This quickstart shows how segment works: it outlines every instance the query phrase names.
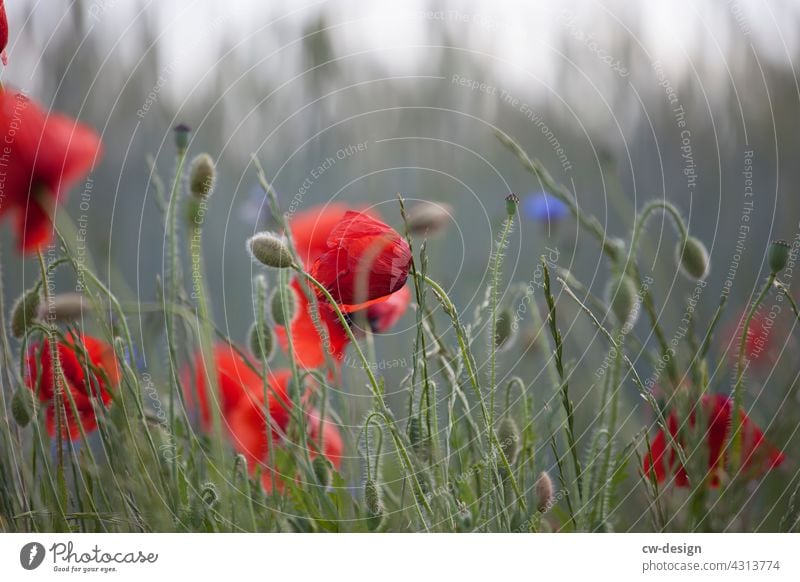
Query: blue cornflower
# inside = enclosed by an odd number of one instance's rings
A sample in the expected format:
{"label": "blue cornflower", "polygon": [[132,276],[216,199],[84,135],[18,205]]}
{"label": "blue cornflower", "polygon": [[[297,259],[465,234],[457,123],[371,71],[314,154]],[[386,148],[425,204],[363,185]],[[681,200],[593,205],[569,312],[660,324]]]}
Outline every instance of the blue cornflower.
{"label": "blue cornflower", "polygon": [[526,196],[522,205],[524,214],[529,218],[536,221],[547,222],[556,222],[561,220],[569,214],[569,210],[566,204],[557,198],[545,192],[541,191]]}

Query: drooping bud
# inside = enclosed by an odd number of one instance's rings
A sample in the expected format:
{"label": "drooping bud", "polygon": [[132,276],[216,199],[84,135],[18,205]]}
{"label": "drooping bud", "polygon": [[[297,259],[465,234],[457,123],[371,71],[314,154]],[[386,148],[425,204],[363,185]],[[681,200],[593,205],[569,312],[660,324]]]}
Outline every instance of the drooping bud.
{"label": "drooping bud", "polygon": [[47,320],[53,323],[62,323],[74,321],[79,319],[88,311],[90,307],[85,300],[82,294],[76,292],[59,294],[51,297],[49,302],[40,304],[38,311],[38,318],[41,320]]}
{"label": "drooping bud", "polygon": [[447,203],[424,202],[412,207],[408,214],[408,224],[409,232],[414,235],[429,237],[435,236],[443,232],[446,228],[451,218],[452,212],[452,207]]}
{"label": "drooping bud", "polygon": [[12,416],[19,426],[24,428],[30,421],[33,415],[34,405],[33,393],[28,389],[24,387],[20,387],[13,395],[11,404]]}
{"label": "drooping bud", "polygon": [[791,247],[785,240],[775,240],[770,243],[768,254],[769,264],[772,273],[776,274],[782,271],[786,266],[789,258]]}
{"label": "drooping bud", "polygon": [[12,308],[10,325],[12,336],[19,339],[24,336],[27,328],[34,320],[36,316],[40,302],[40,295],[38,286],[24,292],[17,300]]}
{"label": "drooping bud", "polygon": [[184,152],[188,146],[190,136],[191,132],[191,128],[187,125],[182,122],[174,127],[174,138],[176,147],[180,152]]}
{"label": "drooping bud", "polygon": [[512,217],[516,215],[518,207],[520,200],[518,196],[512,192],[505,197],[506,205],[506,210],[509,217]]}
{"label": "drooping bud", "polygon": [[261,361],[270,359],[274,350],[274,338],[273,333],[269,325],[265,321],[259,334],[258,321],[252,324],[248,333],[248,344],[252,354]]}
{"label": "drooping bud", "polygon": [[709,257],[706,247],[699,239],[689,236],[684,246],[680,241],[676,248],[676,258],[682,271],[687,277],[698,280],[703,279],[708,273],[710,264]]}
{"label": "drooping bud", "polygon": [[606,300],[609,304],[618,324],[622,327],[626,327],[633,326],[638,318],[639,314],[639,299],[636,285],[632,278],[627,275],[623,275],[621,279],[613,278],[608,283],[606,290]]}
{"label": "drooping bud", "polygon": [[203,199],[209,196],[213,191],[215,180],[215,165],[213,160],[208,153],[203,153],[196,156],[191,162],[189,176],[189,190],[192,196],[199,199]]}
{"label": "drooping bud", "polygon": [[512,465],[516,462],[519,451],[519,445],[520,435],[519,430],[514,420],[509,416],[505,416],[500,422],[497,431],[497,437],[501,448],[509,464]]}
{"label": "drooping bud", "polygon": [[293,320],[297,310],[297,299],[294,292],[290,289],[282,286],[275,289],[272,294],[270,301],[271,312],[273,320],[276,324],[283,326],[287,325]]}
{"label": "drooping bud", "polygon": [[510,310],[505,309],[498,313],[496,321],[494,338],[495,342],[496,349],[509,349],[513,344],[516,336],[513,316]]}
{"label": "drooping bud", "polygon": [[546,471],[542,471],[535,483],[535,489],[537,504],[537,510],[542,513],[546,513],[552,506],[553,502],[553,484],[549,475]]}
{"label": "drooping bud", "polygon": [[264,265],[275,268],[287,268],[291,266],[293,262],[291,253],[283,238],[271,232],[262,232],[255,235],[248,240],[247,246],[253,258]]}
{"label": "drooping bud", "polygon": [[374,479],[368,478],[365,483],[364,490],[364,500],[368,516],[367,525],[372,530],[378,529],[383,519],[384,511],[382,505],[380,491]]}

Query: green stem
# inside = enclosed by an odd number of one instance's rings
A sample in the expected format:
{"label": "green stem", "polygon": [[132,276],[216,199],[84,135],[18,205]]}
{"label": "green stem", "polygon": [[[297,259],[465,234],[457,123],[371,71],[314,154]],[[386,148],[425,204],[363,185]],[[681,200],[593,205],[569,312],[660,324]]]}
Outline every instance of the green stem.
{"label": "green stem", "polygon": [[498,246],[494,260],[492,278],[491,314],[490,363],[490,392],[489,421],[490,425],[494,425],[496,383],[496,364],[497,342],[496,337],[497,329],[498,283],[504,255],[505,247],[512,223],[512,216],[507,216],[504,225],[503,231]]}
{"label": "green stem", "polygon": [[731,453],[729,462],[733,476],[738,468],[742,446],[742,413],[743,393],[744,359],[749,328],[754,315],[760,305],[763,301],[776,279],[776,272],[769,275],[763,288],[749,310],[743,326],[737,358],[737,372],[736,381],[733,392],[733,420],[732,425],[734,429],[731,439]]}

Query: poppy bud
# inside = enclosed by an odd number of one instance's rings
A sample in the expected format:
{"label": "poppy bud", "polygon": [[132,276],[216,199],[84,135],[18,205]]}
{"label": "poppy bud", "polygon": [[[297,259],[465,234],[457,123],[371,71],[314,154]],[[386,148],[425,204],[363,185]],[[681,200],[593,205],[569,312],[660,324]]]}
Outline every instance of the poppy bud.
{"label": "poppy bud", "polygon": [[537,510],[542,513],[546,513],[551,507],[553,503],[553,484],[549,475],[546,471],[542,471],[535,483],[535,489],[537,504]]}
{"label": "poppy bud", "polygon": [[48,303],[40,304],[38,311],[38,318],[41,320],[48,320],[55,323],[60,322],[70,322],[80,319],[89,308],[83,297],[80,293],[63,293],[50,298]]}
{"label": "poppy bud", "polygon": [[[294,292],[287,287],[279,287],[273,291],[270,302],[272,318],[277,325],[285,326],[293,321],[297,308],[297,299]],[[284,311],[284,303],[286,308]]]}
{"label": "poppy bud", "polygon": [[679,242],[676,248],[676,257],[682,271],[687,277],[698,280],[702,279],[707,275],[709,268],[709,257],[705,245],[698,239],[691,236],[687,238],[685,245]]}
{"label": "poppy bud", "polygon": [[30,421],[33,414],[34,404],[33,393],[27,388],[21,387],[13,395],[11,404],[12,416],[19,426],[24,428]]}
{"label": "poppy bud", "polygon": [[189,189],[192,196],[199,199],[205,198],[211,194],[213,190],[215,179],[215,165],[213,160],[208,153],[203,153],[196,156],[191,163],[189,177]]}
{"label": "poppy bud", "polygon": [[174,136],[175,144],[178,150],[182,152],[185,151],[188,146],[189,138],[191,133],[191,129],[188,125],[181,123],[174,127]]}
{"label": "poppy bud", "polygon": [[251,353],[260,360],[269,360],[273,354],[274,346],[274,338],[273,333],[269,325],[265,322],[262,328],[261,334],[259,334],[258,327],[258,322],[254,322],[251,326],[248,335],[248,343]]}
{"label": "poppy bud", "polygon": [[789,258],[791,247],[785,240],[775,240],[771,242],[768,253],[769,264],[772,273],[776,274],[780,272],[785,268]]}
{"label": "poppy bud", "polygon": [[426,202],[416,205],[408,212],[408,229],[411,234],[421,236],[434,236],[444,231],[451,218],[452,208],[449,204],[429,202]]}
{"label": "poppy bud", "polygon": [[331,469],[330,463],[323,455],[319,455],[313,459],[312,464],[313,470],[318,482],[322,487],[326,487],[329,485],[331,478]]}
{"label": "poppy bud", "polygon": [[368,527],[372,530],[378,529],[382,521],[384,513],[381,500],[379,487],[373,479],[367,478],[364,488],[364,500],[368,515]]}
{"label": "poppy bud", "polygon": [[35,319],[38,309],[40,301],[40,295],[38,286],[37,286],[23,293],[17,300],[12,308],[11,319],[11,330],[12,336],[19,339],[23,337],[27,328]]}
{"label": "poppy bud", "polygon": [[506,349],[513,345],[516,334],[514,328],[514,323],[512,313],[507,309],[503,309],[497,316],[495,330],[495,347],[498,349]]}
{"label": "poppy bud", "polygon": [[472,529],[473,522],[472,519],[472,515],[465,503],[459,500],[457,503],[457,517],[460,531],[468,531]]}
{"label": "poppy bud", "polygon": [[497,431],[497,437],[501,448],[509,464],[513,465],[516,461],[519,451],[519,446],[520,434],[517,426],[514,420],[509,416],[505,416],[500,422]]}
{"label": "poppy bud", "polygon": [[505,197],[506,205],[506,210],[509,217],[513,217],[517,212],[517,210],[520,200],[518,196],[512,192]]}
{"label": "poppy bud", "polygon": [[424,461],[429,460],[431,451],[430,440],[423,433],[421,421],[418,416],[413,416],[408,420],[407,432],[413,449],[419,458]]}
{"label": "poppy bud", "polygon": [[611,310],[619,325],[624,327],[634,325],[639,315],[638,294],[636,285],[631,277],[623,275],[621,279],[611,279],[608,284],[606,290],[606,300],[610,304]]}
{"label": "poppy bud", "polygon": [[286,244],[284,239],[273,233],[269,232],[262,232],[255,235],[248,240],[248,247],[252,256],[259,262],[266,266],[277,268],[287,268],[292,266],[293,262],[292,256]]}

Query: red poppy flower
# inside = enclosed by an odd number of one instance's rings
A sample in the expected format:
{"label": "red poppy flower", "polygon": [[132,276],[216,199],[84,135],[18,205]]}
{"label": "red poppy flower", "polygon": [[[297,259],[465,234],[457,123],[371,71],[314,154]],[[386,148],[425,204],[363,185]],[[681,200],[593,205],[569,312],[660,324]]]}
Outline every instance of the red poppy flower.
{"label": "red poppy flower", "polygon": [[[723,451],[727,443],[733,405],[731,399],[724,395],[716,394],[702,396],[702,412],[708,420],[705,438],[707,449],[709,471],[707,475],[708,484],[715,488],[719,486],[721,474],[724,469],[726,461]],[[763,432],[742,411],[742,457],[740,465],[745,476],[757,479],[771,469],[779,466],[785,459],[785,455],[764,439]],[[671,471],[675,473],[675,484],[679,487],[689,487],[688,477],[684,468],[678,464],[675,451],[668,447],[667,437],[661,429],[651,444],[652,456],[648,455],[644,461],[644,472],[648,476],[652,467],[658,482],[663,482]],[[671,436],[677,440],[679,423],[677,414],[673,411],[669,416],[667,423]],[[688,425],[695,427],[695,415],[691,414]]]}
{"label": "red poppy flower", "polygon": [[50,213],[65,191],[76,181],[88,173],[100,155],[101,145],[99,137],[92,129],[63,115],[46,113],[35,103],[22,94],[3,90],[0,94],[0,131],[6,149],[0,153],[0,215],[10,211],[14,214],[20,249],[24,252],[33,252],[48,241],[52,233]]}
{"label": "red poppy flower", "polygon": [[[227,419],[228,416],[242,400],[255,395],[263,394],[263,383],[261,378],[246,362],[233,347],[225,343],[219,343],[214,347],[213,354],[217,377],[217,384],[220,395],[218,403],[223,417]],[[211,371],[199,351],[195,357],[194,370],[185,367],[181,375],[181,381],[188,406],[193,406],[196,400],[199,404],[202,424],[205,429],[209,429],[211,422],[206,377]],[[277,390],[276,395],[288,402],[285,387],[286,379],[269,376],[270,385]],[[276,410],[276,415],[281,413]]]}
{"label": "red poppy flower", "polygon": [[2,61],[3,65],[7,65],[7,58],[6,49],[9,38],[9,30],[6,12],[4,4],[4,0],[0,0],[0,58]]}
{"label": "red poppy flower", "polygon": [[[297,361],[300,366],[307,369],[317,368],[324,364],[326,351],[337,361],[342,361],[349,339],[336,314],[327,302],[318,301],[319,321],[323,324],[328,334],[328,342],[327,346],[320,336],[314,323],[308,299],[302,289],[299,282],[295,278],[290,285],[297,299],[297,308],[295,316],[290,325],[290,330],[292,337]],[[288,340],[285,327],[276,325],[274,330],[279,343],[284,351],[288,350]]]}
{"label": "red poppy flower", "polygon": [[[254,394],[253,397],[243,399],[230,414],[228,418],[232,438],[237,451],[246,457],[251,475],[260,467],[263,488],[269,493],[272,489],[272,480],[273,470],[269,465],[269,442],[266,431],[266,418],[262,404],[263,399]],[[322,428],[324,454],[338,470],[340,466],[343,449],[342,440],[338,430],[327,418]],[[289,419],[288,413],[283,407],[278,407],[270,400],[270,409],[273,445],[277,447],[284,445]],[[319,413],[313,409],[306,413],[309,453],[312,459],[317,455],[321,423]],[[276,382],[283,385],[274,387],[285,392],[287,383],[291,375],[287,370],[275,374]],[[282,480],[276,472],[275,477],[277,487],[282,490]]]}
{"label": "red poppy flower", "polygon": [[[115,354],[111,346],[88,335],[80,335],[76,338],[71,336],[63,342],[57,342],[56,348],[65,383],[64,390],[69,391],[78,414],[76,418],[67,393],[62,394],[61,404],[66,422],[62,435],[72,440],[80,439],[80,425],[87,434],[97,427],[94,402],[105,407],[111,402],[110,388],[119,382],[120,377]],[[26,358],[26,386],[37,395],[41,402],[47,404],[46,417],[46,426],[50,436],[55,436],[57,423],[55,401],[56,385],[50,340],[30,345]]]}
{"label": "red poppy flower", "polygon": [[344,311],[352,312],[386,299],[405,284],[411,260],[411,252],[408,244],[402,236],[386,224],[361,212],[348,211],[332,231],[327,241],[328,250],[318,257],[311,269],[311,273],[331,294]]}
{"label": "red poppy flower", "polygon": [[[769,319],[765,312],[757,312],[750,323],[745,343],[745,357],[749,364],[759,368],[770,367],[775,364],[777,357],[772,346],[781,346],[784,342],[774,336],[784,333],[779,330],[780,324]],[[731,365],[736,366],[746,313],[745,311],[738,320],[729,325],[726,332],[723,336],[726,340],[726,346]]]}

